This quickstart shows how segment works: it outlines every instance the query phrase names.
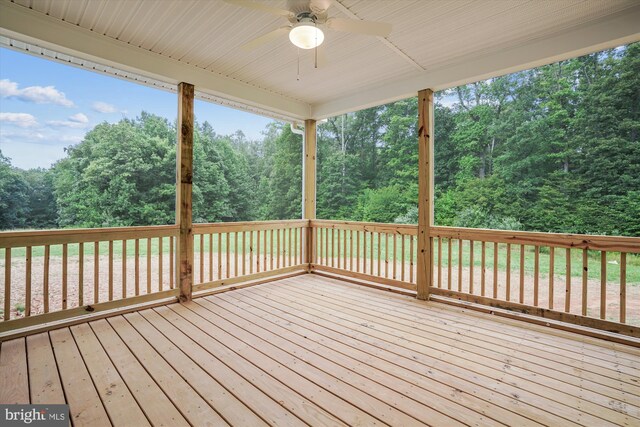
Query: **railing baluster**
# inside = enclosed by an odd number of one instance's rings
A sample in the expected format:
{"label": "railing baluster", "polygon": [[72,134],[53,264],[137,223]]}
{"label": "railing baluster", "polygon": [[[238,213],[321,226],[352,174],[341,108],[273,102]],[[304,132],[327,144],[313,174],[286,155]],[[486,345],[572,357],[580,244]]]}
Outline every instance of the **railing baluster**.
{"label": "railing baluster", "polygon": [[246,232],[242,230],[242,275],[246,275]]}
{"label": "railing baluster", "polygon": [[[78,306],[80,307],[84,306],[84,243],[79,243],[78,256]],[[31,248],[29,247],[28,255],[31,259]],[[30,292],[29,294],[29,300],[28,298],[29,307],[30,309]],[[31,272],[31,267],[29,264],[29,277]]]}
{"label": "railing baluster", "polygon": [[472,294],[474,293],[474,242],[475,241],[471,240],[469,242],[470,246],[469,261],[469,293]]}
{"label": "railing baluster", "polygon": [[12,260],[11,252],[11,248],[5,248],[5,274],[4,278],[5,282],[4,289],[4,310],[3,317],[5,321],[10,320],[11,308],[11,258]]}
{"label": "railing baluster", "polygon": [[108,243],[108,301],[113,301],[113,276],[114,272],[113,245],[113,241],[110,240]]}
{"label": "railing baluster", "polygon": [[342,239],[341,235],[342,230],[338,229],[337,232],[337,258],[336,260],[337,264],[337,268],[341,268],[341,245]]}
{"label": "railing baluster", "polygon": [[218,239],[217,256],[217,260],[218,268],[217,274],[218,280],[221,280],[222,278],[222,233],[218,233]]}
{"label": "railing baluster", "polygon": [[607,286],[607,266],[606,255],[607,255],[606,251],[601,251],[601,290],[600,313],[600,318],[605,320],[606,316],[606,300],[607,300],[606,296]]}
{"label": "railing baluster", "polygon": [[507,247],[506,272],[506,301],[510,301],[511,291],[510,283],[511,281],[511,244],[507,242],[506,249]]}
{"label": "railing baluster", "polygon": [[269,252],[270,266],[270,270],[274,270],[274,261],[273,257],[274,251],[274,231],[272,228],[270,231],[270,236],[269,241],[270,239]]}
{"label": "railing baluster", "polygon": [[519,303],[524,304],[525,280],[525,246],[520,244],[520,278],[519,299]]}
{"label": "railing baluster", "polygon": [[401,281],[405,281],[405,250],[406,236],[403,234],[401,234]]}
{"label": "railing baluster", "polygon": [[354,259],[354,245],[353,234],[353,230],[349,230],[349,243],[350,251],[349,255],[350,261],[349,260],[350,265],[349,266],[351,271],[355,270],[354,269],[353,267]]}
{"label": "railing baluster", "polygon": [[147,238],[147,249],[146,260],[147,270],[146,274],[147,280],[147,292],[145,293],[149,294],[152,292],[151,287],[151,272],[152,268],[151,261],[151,252],[152,254],[151,245],[151,238]]}
{"label": "railing baluster", "polygon": [[410,277],[409,282],[412,283],[414,282],[414,260],[413,262],[414,256],[414,237],[412,234],[410,237],[410,256],[409,254],[410,262]]}
{"label": "railing baluster", "polygon": [[330,229],[327,228],[323,229],[324,235],[324,265],[329,265],[329,230]]}
{"label": "railing baluster", "polygon": [[385,264],[385,278],[388,278],[389,268],[389,241],[388,237],[389,237],[388,233],[384,232],[385,238],[385,260],[384,258]]}
{"label": "railing baluster", "polygon": [[463,242],[462,238],[458,240],[458,291],[460,292],[462,291],[462,287],[463,257]]}
{"label": "railing baluster", "polygon": [[43,297],[44,313],[49,313],[49,278],[50,256],[50,245],[45,245],[44,259],[43,290]]}
{"label": "railing baluster", "polygon": [[226,256],[225,261],[226,267],[225,278],[229,278],[230,276],[230,236],[231,232],[227,232],[226,234],[225,232],[226,248],[225,252]]}
{"label": "railing baluster", "polygon": [[234,247],[233,245],[234,253],[234,277],[238,277],[238,252],[239,254],[238,247],[238,231],[234,232]]}
{"label": "railing baluster", "polygon": [[[169,240],[169,277],[170,289],[174,289],[174,267],[175,263],[174,256],[174,237],[170,235]],[[211,242],[213,239],[213,235],[211,235]]]}
{"label": "railing baluster", "polygon": [[280,268],[281,247],[281,240],[280,231],[282,231],[278,229],[277,231],[276,229],[277,249],[276,251],[277,255],[276,264],[276,268]]}
{"label": "railing baluster", "polygon": [[497,242],[494,242],[493,265],[493,298],[497,300],[498,290],[498,273],[499,269],[498,262],[498,258],[499,246]]}
{"label": "railing baluster", "polygon": [[374,233],[372,230],[370,233],[370,263],[369,261],[370,266],[370,270],[369,274],[374,275],[374,244],[375,240]]}
{"label": "railing baluster", "polygon": [[588,310],[588,298],[587,300],[588,294],[588,250],[583,248],[582,257],[582,315],[586,317]]}
{"label": "railing baluster", "polygon": [[31,298],[32,274],[32,247],[28,246],[26,249],[25,261],[26,261],[25,289],[25,316],[31,316]]}
{"label": "railing baluster", "polygon": [[249,240],[250,244],[249,251],[249,273],[253,275],[253,264],[254,244],[254,236],[253,231],[252,229],[249,233]]}
{"label": "railing baluster", "polygon": [[262,234],[260,230],[257,230],[257,234],[256,239],[257,239],[256,244],[256,272],[260,272],[261,271],[260,267],[260,254],[261,238],[261,234]]}
{"label": "railing baluster", "polygon": [[94,244],[94,304],[99,302],[99,242],[95,241]]}
{"label": "railing baluster", "polygon": [[[299,234],[299,237],[300,245],[302,245],[304,241],[303,236],[304,227],[299,227],[297,235]],[[300,246],[299,255],[299,259],[298,264],[302,264],[303,257],[303,253],[304,249],[301,247]]]}
{"label": "railing baluster", "polygon": [[394,232],[393,237],[393,256],[392,260],[393,264],[392,278],[395,280],[397,277],[397,267],[396,269],[397,263],[397,233]]}
{"label": "railing baluster", "polygon": [[[293,256],[292,234],[292,228],[288,228],[288,266],[292,266],[294,264],[292,256]],[[316,249],[316,253],[315,258],[313,262],[317,264],[318,262],[318,252]],[[316,228],[315,230],[316,234],[316,246],[318,243],[318,231],[320,231]]]}
{"label": "railing baluster", "polygon": [[199,237],[199,283],[203,283],[204,281],[204,234],[200,234]]}
{"label": "railing baluster", "polygon": [[126,298],[127,296],[127,291],[126,287],[127,279],[126,281],[127,269],[127,240],[123,238],[122,243],[122,298]]}
{"label": "railing baluster", "polygon": [[209,236],[209,281],[213,281],[213,233],[210,233]]}
{"label": "railing baluster", "polygon": [[486,243],[485,241],[481,241],[481,296],[486,296]]}
{"label": "railing baluster", "polygon": [[382,278],[381,269],[381,252],[382,240],[381,233],[377,232],[377,260],[377,275]]}
{"label": "railing baluster", "polygon": [[[158,280],[159,278],[158,290],[161,291],[163,290],[163,238],[159,236],[158,241]],[[203,247],[201,244],[201,248],[200,249],[202,253],[203,251]],[[201,282],[203,281],[202,279]]]}
{"label": "railing baluster", "polygon": [[571,292],[571,249],[566,247],[566,255],[565,278],[566,282],[565,295],[565,312],[570,312]]}
{"label": "railing baluster", "polygon": [[137,296],[139,295],[140,287],[140,269],[139,264],[140,250],[139,239],[135,239],[135,249],[134,247],[135,254],[135,263],[134,267],[135,283],[134,285],[135,289],[135,295]]}
{"label": "railing baluster", "polygon": [[447,264],[448,270],[448,276],[447,278],[448,290],[452,290],[452,239],[448,237],[447,242],[447,247],[448,251],[447,255],[448,265]]}
{"label": "railing baluster", "polygon": [[361,234],[360,230],[356,230],[356,250],[357,248],[356,255],[356,272],[360,272],[360,253],[361,249],[360,242],[360,234]]}
{"label": "railing baluster", "polygon": [[552,246],[548,249],[550,250],[549,269],[549,303],[548,305],[549,309],[553,309],[554,305],[554,274],[555,254],[554,247]]}
{"label": "railing baluster", "polygon": [[268,230],[263,230],[263,257],[262,270],[267,272],[268,268]]}
{"label": "railing baluster", "polygon": [[442,288],[442,238],[438,236],[438,270],[437,268],[438,274],[437,288]]}
{"label": "railing baluster", "polygon": [[62,269],[62,308],[63,310],[67,308],[67,304],[68,288],[67,290],[68,282],[68,244],[64,243],[63,246]]}
{"label": "railing baluster", "polygon": [[534,249],[534,297],[533,295],[534,301],[534,306],[538,306],[539,294],[539,261],[540,247],[536,245]]}
{"label": "railing baluster", "polygon": [[626,323],[626,268],[626,253],[621,251],[620,258],[620,323]]}

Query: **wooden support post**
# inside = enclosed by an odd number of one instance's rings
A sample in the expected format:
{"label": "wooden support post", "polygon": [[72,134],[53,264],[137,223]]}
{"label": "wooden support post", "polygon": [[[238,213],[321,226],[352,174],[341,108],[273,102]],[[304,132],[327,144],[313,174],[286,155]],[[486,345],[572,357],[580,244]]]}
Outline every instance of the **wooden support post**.
{"label": "wooden support post", "polygon": [[425,89],[418,92],[418,133],[419,137],[418,146],[418,185],[418,210],[419,214],[418,223],[418,247],[417,270],[417,298],[426,301],[429,297],[429,292],[433,282],[433,272],[432,239],[430,233],[433,222],[433,217],[434,155],[433,151],[434,139],[434,113],[433,90]]}
{"label": "wooden support post", "polygon": [[176,164],[177,168],[176,195],[176,223],[179,227],[179,235],[177,239],[176,263],[176,282],[180,291],[180,301],[191,301],[193,282],[194,247],[192,224],[192,188],[193,166],[193,137],[194,115],[194,85],[182,82],[178,86],[177,150]]}
{"label": "wooden support post", "polygon": [[[304,176],[304,190],[303,213],[303,219],[312,220],[316,218],[316,120],[305,120],[304,149],[304,168],[303,172]],[[304,248],[305,246],[303,263],[308,265],[308,272],[310,269],[310,264],[313,263],[315,246],[313,229],[309,226],[306,228]]]}

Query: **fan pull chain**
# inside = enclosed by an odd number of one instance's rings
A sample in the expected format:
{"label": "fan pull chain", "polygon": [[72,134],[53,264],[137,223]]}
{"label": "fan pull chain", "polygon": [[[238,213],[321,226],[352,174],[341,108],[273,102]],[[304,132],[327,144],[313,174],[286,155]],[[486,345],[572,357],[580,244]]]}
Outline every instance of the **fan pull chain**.
{"label": "fan pull chain", "polygon": [[297,81],[300,81],[300,50],[298,47],[297,52]]}
{"label": "fan pull chain", "polygon": [[314,59],[315,65],[315,69],[319,68],[318,67],[318,50],[317,35],[318,37],[317,29],[317,25],[314,20],[314,26],[316,27],[315,36],[315,41],[314,54],[315,58]]}

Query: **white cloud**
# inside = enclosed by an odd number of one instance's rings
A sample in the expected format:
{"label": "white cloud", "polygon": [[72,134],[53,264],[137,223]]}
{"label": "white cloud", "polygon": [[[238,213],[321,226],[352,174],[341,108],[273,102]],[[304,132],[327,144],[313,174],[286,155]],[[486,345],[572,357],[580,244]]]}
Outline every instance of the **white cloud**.
{"label": "white cloud", "polygon": [[67,99],[65,94],[57,89],[53,86],[31,86],[21,89],[18,87],[18,83],[6,79],[0,80],[0,97],[5,98],[13,98],[28,102],[40,104],[54,104],[66,107],[72,107],[75,105],[71,100]]}
{"label": "white cloud", "polygon": [[0,122],[6,122],[23,128],[30,127],[34,127],[38,125],[36,118],[32,115],[27,113],[20,113],[0,112]]}
{"label": "white cloud", "polygon": [[89,120],[87,116],[85,114],[81,113],[77,113],[69,117],[69,121],[75,122],[77,123],[81,123],[85,124],[89,122]]}
{"label": "white cloud", "polygon": [[120,112],[114,105],[103,102],[97,101],[92,104],[92,106],[93,110],[97,112],[104,113],[113,113]]}
{"label": "white cloud", "polygon": [[65,127],[69,128],[82,129],[87,127],[89,122],[88,117],[82,113],[78,113],[71,116],[69,116],[67,120],[53,120],[47,121],[47,125],[51,127]]}

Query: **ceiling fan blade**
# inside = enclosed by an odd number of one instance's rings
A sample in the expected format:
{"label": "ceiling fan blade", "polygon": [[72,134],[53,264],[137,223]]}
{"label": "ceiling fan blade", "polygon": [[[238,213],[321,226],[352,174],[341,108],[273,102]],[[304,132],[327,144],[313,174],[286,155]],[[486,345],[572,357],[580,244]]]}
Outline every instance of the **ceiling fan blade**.
{"label": "ceiling fan blade", "polygon": [[294,17],[294,14],[288,10],[272,7],[262,3],[249,0],[223,0],[227,3],[246,8],[250,9],[259,10],[273,15],[280,16],[287,18],[291,18]]}
{"label": "ceiling fan blade", "polygon": [[331,6],[332,1],[330,0],[310,0],[309,5],[309,7],[314,14],[318,15],[326,13],[327,9]]}
{"label": "ceiling fan blade", "polygon": [[387,37],[390,33],[392,29],[391,24],[379,22],[356,20],[340,18],[329,18],[325,25],[332,30],[369,35],[384,37]]}
{"label": "ceiling fan blade", "polygon": [[284,26],[262,35],[248,42],[241,46],[241,49],[248,51],[255,49],[274,40],[283,35],[287,34],[290,30],[290,26]]}

